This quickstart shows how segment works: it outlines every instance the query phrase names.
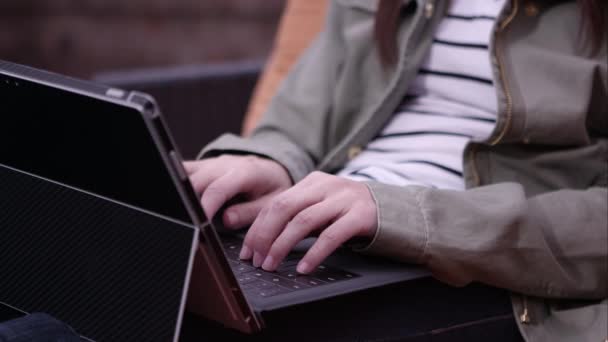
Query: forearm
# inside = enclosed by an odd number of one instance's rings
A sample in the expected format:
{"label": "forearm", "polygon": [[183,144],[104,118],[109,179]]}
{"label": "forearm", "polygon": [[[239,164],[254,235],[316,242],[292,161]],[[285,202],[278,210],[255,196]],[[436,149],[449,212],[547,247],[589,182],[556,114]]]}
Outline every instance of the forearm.
{"label": "forearm", "polygon": [[498,184],[461,192],[412,187],[402,188],[370,182],[370,188],[375,196],[379,211],[379,229],[373,242],[365,250],[370,253],[387,255],[401,260],[426,264],[438,279],[459,286],[477,281],[527,294],[544,297],[600,298],[607,296],[606,270],[608,266],[608,225],[606,215],[608,211],[608,193],[606,188],[593,188],[585,191],[563,190],[526,198],[522,186],[512,183]]}

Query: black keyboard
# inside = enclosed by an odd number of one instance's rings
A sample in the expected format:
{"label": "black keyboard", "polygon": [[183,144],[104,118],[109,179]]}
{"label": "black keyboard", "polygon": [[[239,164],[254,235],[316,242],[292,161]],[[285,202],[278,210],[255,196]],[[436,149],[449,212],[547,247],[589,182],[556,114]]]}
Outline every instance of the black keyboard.
{"label": "black keyboard", "polygon": [[241,240],[231,237],[222,237],[222,242],[229,263],[239,283],[242,290],[248,295],[254,295],[265,298],[291,292],[329,284],[359,277],[356,274],[325,265],[321,265],[313,272],[307,275],[302,275],[297,273],[296,269],[298,262],[304,255],[299,253],[293,253],[288,255],[281,263],[275,272],[269,272],[253,266],[250,260],[240,260],[239,255],[242,244]]}

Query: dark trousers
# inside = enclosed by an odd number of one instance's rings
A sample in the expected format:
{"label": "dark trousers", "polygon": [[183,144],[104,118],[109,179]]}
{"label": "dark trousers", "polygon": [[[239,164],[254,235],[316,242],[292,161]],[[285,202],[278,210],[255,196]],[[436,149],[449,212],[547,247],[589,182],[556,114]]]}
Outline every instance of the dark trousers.
{"label": "dark trousers", "polygon": [[0,342],[81,342],[80,337],[67,325],[46,314],[39,313],[35,313],[0,323]]}
{"label": "dark trousers", "polygon": [[191,342],[207,340],[278,341],[390,341],[425,342],[483,341],[504,342],[523,341],[513,315],[509,295],[507,291],[476,284],[461,288],[454,288],[429,278],[376,290],[357,293],[315,303],[303,305],[263,315],[268,328],[257,335],[248,336],[221,327],[217,324],[192,315],[186,315],[181,336],[181,342]]}

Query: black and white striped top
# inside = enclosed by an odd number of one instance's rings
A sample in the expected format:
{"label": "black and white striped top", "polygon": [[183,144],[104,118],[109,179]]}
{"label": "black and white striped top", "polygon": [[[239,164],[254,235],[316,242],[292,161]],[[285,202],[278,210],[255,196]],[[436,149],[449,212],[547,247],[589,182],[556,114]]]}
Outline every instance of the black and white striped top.
{"label": "black and white striped top", "polygon": [[488,46],[494,23],[506,0],[452,0],[447,14],[438,27],[429,53],[403,102],[387,125],[364,149],[357,157],[350,161],[338,175],[357,180],[372,180],[395,185],[409,185],[413,184],[446,189],[464,190],[463,169],[463,152],[468,141],[482,141],[488,138],[495,126],[497,107],[497,101],[493,80]]}

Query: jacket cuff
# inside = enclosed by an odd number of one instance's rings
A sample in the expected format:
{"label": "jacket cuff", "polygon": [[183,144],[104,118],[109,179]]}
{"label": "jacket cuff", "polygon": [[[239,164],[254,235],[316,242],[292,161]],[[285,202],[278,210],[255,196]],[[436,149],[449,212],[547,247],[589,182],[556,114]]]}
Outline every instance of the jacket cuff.
{"label": "jacket cuff", "polygon": [[362,248],[355,249],[355,251],[367,254],[379,255],[411,263],[423,263],[426,256],[426,249],[429,237],[429,232],[424,213],[421,206],[422,197],[429,189],[419,186],[408,186],[404,187],[384,184],[376,182],[365,182],[369,189],[376,203],[378,219],[378,227],[375,235],[370,244]]}
{"label": "jacket cuff", "polygon": [[209,158],[222,154],[254,154],[274,160],[283,166],[287,170],[291,177],[294,184],[314,170],[314,163],[310,157],[293,143],[279,135],[271,134],[266,134],[245,138],[231,134],[224,134],[206,146],[198,155],[197,159]]}

